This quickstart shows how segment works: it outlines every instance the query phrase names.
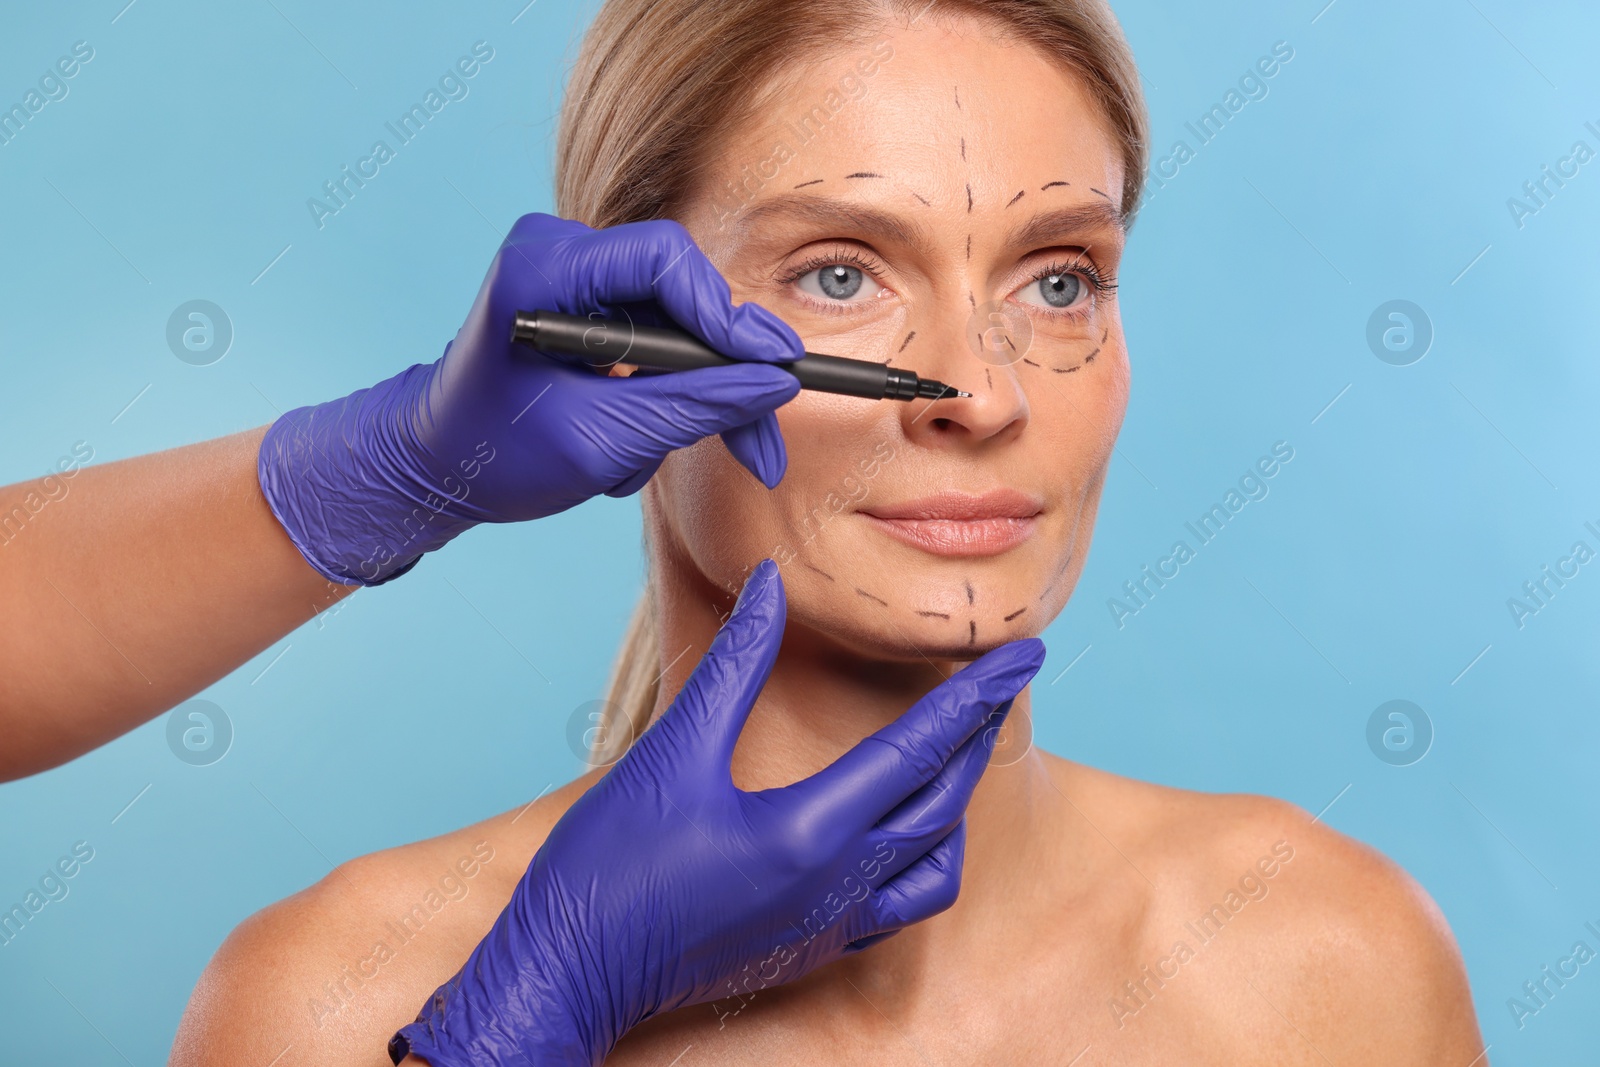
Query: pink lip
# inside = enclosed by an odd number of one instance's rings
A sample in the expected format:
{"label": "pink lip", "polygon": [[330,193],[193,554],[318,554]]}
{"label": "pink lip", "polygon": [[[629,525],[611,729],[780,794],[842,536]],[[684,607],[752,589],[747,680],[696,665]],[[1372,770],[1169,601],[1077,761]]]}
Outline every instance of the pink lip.
{"label": "pink lip", "polygon": [[860,514],[892,536],[933,554],[948,556],[977,556],[998,554],[1023,543],[1034,531],[1043,506],[1037,499],[1013,490],[996,490],[980,495],[943,493],[906,502],[863,509]]}

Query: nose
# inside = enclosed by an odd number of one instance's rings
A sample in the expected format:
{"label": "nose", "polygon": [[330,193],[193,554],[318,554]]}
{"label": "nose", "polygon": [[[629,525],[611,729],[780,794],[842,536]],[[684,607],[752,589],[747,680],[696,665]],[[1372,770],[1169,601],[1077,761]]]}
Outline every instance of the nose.
{"label": "nose", "polygon": [[933,448],[966,448],[1011,439],[1021,433],[1029,418],[1028,398],[1019,381],[1017,350],[1005,344],[1005,326],[965,307],[946,313],[923,315],[914,332],[891,363],[915,370],[921,376],[934,378],[972,396],[913,401],[902,406],[901,423],[907,439]]}

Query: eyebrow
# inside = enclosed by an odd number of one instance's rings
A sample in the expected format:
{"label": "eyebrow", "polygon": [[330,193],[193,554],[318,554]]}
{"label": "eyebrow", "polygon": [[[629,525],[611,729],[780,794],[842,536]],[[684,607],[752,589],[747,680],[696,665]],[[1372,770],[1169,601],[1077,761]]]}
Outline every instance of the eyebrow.
{"label": "eyebrow", "polygon": [[762,223],[775,217],[795,218],[822,225],[841,225],[857,232],[883,237],[924,252],[932,246],[931,235],[926,227],[859,202],[832,197],[800,194],[784,194],[767,200],[749,209],[744,215],[739,227],[742,235],[759,231]]}
{"label": "eyebrow", "polygon": [[[888,239],[926,254],[933,244],[929,230],[919,223],[859,202],[833,197],[790,193],[769,198],[745,212],[739,227],[741,234],[759,233],[762,224],[773,218],[796,218],[821,225],[844,227],[856,232]],[[1042,212],[1011,231],[1007,243],[1011,247],[1052,243],[1061,237],[1090,231],[1112,229],[1125,233],[1125,215],[1109,203],[1096,201]]]}
{"label": "eyebrow", "polygon": [[1126,233],[1126,218],[1122,212],[1109,203],[1096,201],[1042,212],[1012,232],[1008,243],[1013,246],[1049,244],[1056,237],[1088,231],[1111,229]]}

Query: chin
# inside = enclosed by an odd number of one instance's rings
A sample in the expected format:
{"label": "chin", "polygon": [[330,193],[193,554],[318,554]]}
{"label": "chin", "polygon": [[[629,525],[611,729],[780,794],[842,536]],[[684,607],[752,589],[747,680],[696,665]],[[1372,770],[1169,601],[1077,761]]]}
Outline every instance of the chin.
{"label": "chin", "polygon": [[971,660],[1010,641],[1041,634],[1065,601],[1071,552],[1037,537],[1003,551],[968,554],[930,552],[884,535],[868,519],[853,517],[831,537],[812,542],[778,560],[788,596],[790,618],[851,653],[898,660],[938,659]]}

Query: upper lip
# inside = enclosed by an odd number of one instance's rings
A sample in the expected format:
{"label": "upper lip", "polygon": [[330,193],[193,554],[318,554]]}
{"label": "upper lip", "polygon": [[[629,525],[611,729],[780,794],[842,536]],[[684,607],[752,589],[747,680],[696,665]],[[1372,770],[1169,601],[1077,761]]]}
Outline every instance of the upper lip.
{"label": "upper lip", "polygon": [[865,514],[882,519],[975,521],[1000,518],[1029,518],[1042,512],[1042,503],[1035,497],[1012,489],[1000,489],[976,495],[956,492],[945,492],[899,503],[878,505],[860,509]]}

